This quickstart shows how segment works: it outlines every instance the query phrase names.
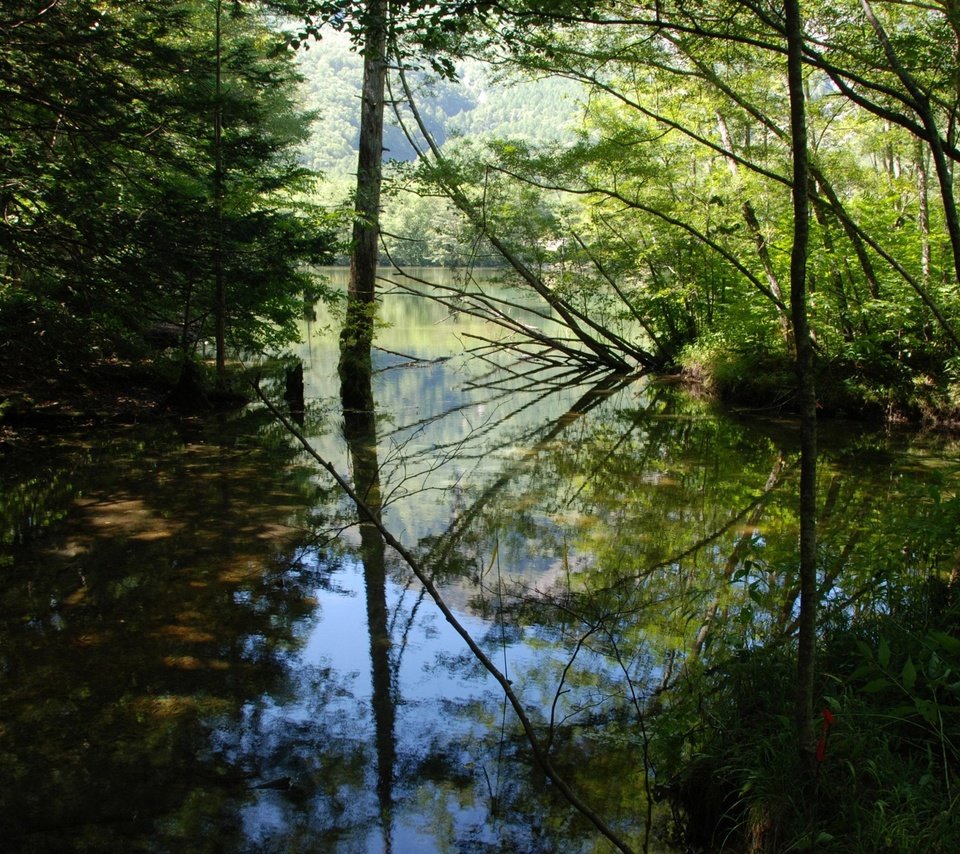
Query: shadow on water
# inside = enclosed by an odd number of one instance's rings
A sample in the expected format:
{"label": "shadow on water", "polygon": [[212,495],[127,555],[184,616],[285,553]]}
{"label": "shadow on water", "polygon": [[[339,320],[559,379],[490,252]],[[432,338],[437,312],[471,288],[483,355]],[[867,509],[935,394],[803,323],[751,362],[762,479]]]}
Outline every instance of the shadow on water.
{"label": "shadow on water", "polygon": [[7,851],[120,850],[154,837],[161,847],[188,840],[202,851],[211,841],[203,826],[216,825],[218,845],[242,847],[237,805],[255,796],[250,789],[266,770],[256,761],[232,761],[214,747],[216,732],[238,726],[252,697],[285,693],[291,654],[299,646],[298,627],[313,614],[315,589],[326,584],[322,573],[299,562],[298,539],[314,491],[306,473],[291,468],[291,453],[255,442],[249,424],[187,432],[163,427],[59,444],[42,449],[43,461],[6,459],[3,541],[2,642],[0,649],[0,828]]}

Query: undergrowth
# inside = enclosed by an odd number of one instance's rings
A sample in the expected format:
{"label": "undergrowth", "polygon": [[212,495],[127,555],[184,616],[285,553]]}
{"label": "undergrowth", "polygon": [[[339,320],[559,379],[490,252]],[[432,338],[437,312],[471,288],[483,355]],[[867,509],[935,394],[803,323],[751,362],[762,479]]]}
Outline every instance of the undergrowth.
{"label": "undergrowth", "polygon": [[661,782],[659,794],[672,802],[683,841],[689,850],[767,852],[814,850],[821,852],[954,852],[960,839],[960,597],[957,590],[933,580],[901,602],[867,618],[852,620],[848,614],[833,614],[823,627],[819,652],[822,696],[819,755],[814,779],[806,771],[796,745],[793,715],[794,653],[788,645],[741,650],[715,669],[691,677],[673,706],[662,710],[656,746],[659,767],[678,768],[670,780]]}

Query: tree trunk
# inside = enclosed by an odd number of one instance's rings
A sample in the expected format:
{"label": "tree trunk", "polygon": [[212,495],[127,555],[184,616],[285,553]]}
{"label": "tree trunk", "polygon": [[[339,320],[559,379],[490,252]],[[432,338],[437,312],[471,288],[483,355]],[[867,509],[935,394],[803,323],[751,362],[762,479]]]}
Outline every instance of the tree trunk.
{"label": "tree trunk", "polygon": [[352,409],[362,409],[365,404],[362,393],[363,377],[369,374],[376,286],[382,170],[384,105],[386,73],[387,0],[371,0],[366,4],[363,82],[362,86],[357,181],[346,320],[341,333],[339,370],[345,407]]}
{"label": "tree trunk", "polygon": [[816,500],[817,424],[813,361],[814,353],[807,312],[806,291],[806,266],[809,240],[808,167],[806,122],[802,70],[803,38],[799,0],[784,0],[792,144],[794,233],[791,257],[791,309],[796,346],[796,366],[801,418],[800,546],[799,553],[800,607],[796,708],[796,721],[800,754],[811,770],[815,767],[815,736],[813,722],[816,652],[817,599],[816,566]]}
{"label": "tree trunk", "polygon": [[226,290],[223,266],[223,218],[225,177],[224,172],[222,137],[223,122],[222,87],[222,0],[217,0],[215,10],[215,96],[214,119],[214,185],[215,229],[214,268],[215,290],[214,301],[216,368],[216,384],[218,390],[223,390],[225,384],[226,368],[225,364],[226,310]]}
{"label": "tree trunk", "polygon": [[919,204],[918,219],[918,225],[921,237],[921,259],[922,281],[924,288],[930,287],[931,258],[928,179],[927,154],[923,146],[922,142],[918,142],[916,163],[918,199]]}

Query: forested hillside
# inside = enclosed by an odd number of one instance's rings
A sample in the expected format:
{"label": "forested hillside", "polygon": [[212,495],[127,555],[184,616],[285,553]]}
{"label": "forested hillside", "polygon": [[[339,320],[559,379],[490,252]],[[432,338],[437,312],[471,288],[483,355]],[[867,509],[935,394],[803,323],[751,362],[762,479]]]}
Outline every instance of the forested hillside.
{"label": "forested hillside", "polygon": [[[442,145],[448,138],[520,138],[534,143],[569,137],[583,112],[578,100],[584,91],[580,84],[550,75],[534,79],[509,76],[476,59],[462,59],[457,65],[457,80],[445,80],[426,74],[419,75],[417,89],[419,104],[431,132]],[[346,35],[332,31],[298,54],[298,66],[305,79],[301,87],[303,108],[316,115],[310,137],[302,146],[304,164],[332,179],[355,172],[359,119],[358,102],[362,73],[362,61]],[[410,161],[416,157],[392,111],[388,110],[384,142],[387,159]]]}

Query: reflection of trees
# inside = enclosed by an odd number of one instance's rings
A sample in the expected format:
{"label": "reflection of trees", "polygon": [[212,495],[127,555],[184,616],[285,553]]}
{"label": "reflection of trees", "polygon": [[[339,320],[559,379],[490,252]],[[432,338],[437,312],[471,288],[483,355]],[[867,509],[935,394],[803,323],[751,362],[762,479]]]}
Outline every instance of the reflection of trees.
{"label": "reflection of trees", "polygon": [[[534,638],[540,652],[536,665],[512,674],[527,696],[540,696],[544,711],[542,723],[556,743],[577,742],[576,733],[586,731],[611,748],[625,737],[634,750],[645,742],[647,701],[681,684],[682,664],[703,657],[704,666],[715,670],[744,647],[788,643],[795,632],[797,585],[795,572],[797,519],[790,500],[797,480],[790,447],[755,430],[674,406],[665,411],[646,405],[630,413],[600,412],[580,425],[578,435],[541,448],[523,478],[503,485],[494,504],[478,488],[476,513],[469,503],[460,518],[470,518],[471,530],[458,529],[455,536],[478,554],[502,554],[505,541],[515,542],[514,563],[522,562],[526,542],[555,556],[554,571],[533,582],[516,580],[506,593],[489,578],[491,562],[481,558],[483,585],[472,604],[487,616],[503,615],[515,637]],[[877,594],[881,611],[895,601],[889,592],[910,573],[928,574],[931,556],[916,554],[903,563],[905,530],[924,531],[927,543],[935,529],[936,488],[895,475],[895,459],[876,459],[873,471],[856,465],[856,455],[824,451],[820,587],[839,617],[866,594]],[[954,530],[935,551],[948,567],[957,536]],[[625,730],[616,724],[626,715],[633,723]],[[925,505],[925,523],[915,518]]]}
{"label": "reflection of trees", "polygon": [[[376,455],[367,450],[359,460],[353,456],[353,465],[360,464],[351,487],[331,462],[323,458],[287,418],[261,394],[261,399],[305,449],[336,481],[357,506],[362,524],[376,527],[384,542],[400,556],[438,608],[445,620],[467,646],[472,654],[499,686],[510,705],[520,725],[536,764],[566,801],[597,831],[621,851],[632,850],[597,811],[590,807],[557,770],[550,756],[549,745],[545,748],[522,701],[503,671],[498,668],[446,603],[424,564],[389,531],[379,517],[381,506],[379,472]],[[375,447],[376,433],[374,419],[372,394],[366,394],[367,383],[358,387],[356,372],[348,376],[341,370],[343,384],[350,383],[349,393],[344,392],[345,420],[351,420],[348,430],[356,429],[356,440],[366,439],[365,448]],[[371,553],[376,563],[382,566],[382,545],[371,543]],[[364,404],[365,420],[348,411],[359,403]],[[391,768],[394,753],[391,730],[388,745]],[[380,609],[368,601],[368,613]],[[372,647],[376,646],[376,639],[371,631]],[[389,671],[389,656],[387,654],[385,671]],[[374,506],[367,506],[367,500],[372,500]],[[391,705],[389,723],[393,722]],[[384,687],[389,691],[389,678]]]}
{"label": "reflection of trees", "polygon": [[[488,620],[503,614],[504,634],[492,630],[480,643],[491,655],[504,642],[511,662],[509,675],[550,747],[551,757],[604,816],[617,816],[617,798],[623,798],[623,815],[642,816],[644,778],[607,774],[611,756],[625,757],[633,770],[654,765],[657,749],[648,755],[648,741],[669,733],[679,693],[701,669],[722,673],[731,657],[765,645],[790,643],[795,607],[796,514],[788,498],[796,487],[795,438],[769,425],[751,427],[715,418],[704,407],[677,399],[666,388],[631,389],[630,411],[616,398],[607,406],[598,394],[586,413],[572,406],[569,419],[548,418],[553,396],[547,383],[524,389],[521,365],[509,388],[491,372],[485,390],[467,405],[436,394],[441,369],[427,362],[404,378],[418,371],[434,378],[427,397],[445,403],[411,424],[389,411],[396,424],[380,434],[395,444],[379,458],[392,479],[394,503],[386,516],[395,530],[430,532],[416,541],[449,601],[468,602]],[[889,590],[893,568],[875,581],[877,564],[888,565],[917,491],[841,461],[825,452],[821,538],[822,586],[840,609],[849,597]],[[494,693],[477,702],[449,702],[445,713],[455,720],[485,722],[476,748],[492,781],[500,698]],[[412,491],[396,487],[413,470],[424,473],[424,488],[449,489],[448,500],[435,502],[444,525],[416,527],[403,509]],[[503,811],[533,796],[525,785],[503,791],[494,783],[490,789]],[[515,582],[500,594],[493,571],[495,553]],[[463,423],[478,400],[491,403],[463,436]],[[438,748],[430,767],[438,769],[457,754]],[[464,672],[464,659],[448,660],[450,678]],[[506,742],[516,745],[517,728],[507,728]],[[440,468],[460,464],[453,477]],[[397,401],[416,393],[407,385]],[[407,502],[419,513],[426,501]]]}
{"label": "reflection of trees", "polygon": [[[651,570],[640,570],[636,531],[628,546],[635,559],[626,565],[605,565],[597,576],[601,584],[586,588],[577,572],[566,574],[566,587],[534,593],[521,588],[507,604],[512,624],[534,627],[542,653],[535,668],[511,674],[521,695],[532,704],[536,726],[544,731],[544,745],[550,760],[598,805],[600,814],[636,827],[639,794],[648,784],[645,734],[638,742],[629,722],[644,724],[642,698],[652,693],[647,676],[655,656],[647,649],[643,628],[651,603],[647,576],[672,566],[671,549],[681,552],[677,561],[708,548],[727,536],[750,540],[735,527],[742,522],[749,524],[764,500],[741,484],[736,503],[728,501],[731,485],[710,485],[721,494],[683,506],[691,492],[702,493],[707,472],[727,448],[713,449],[707,463],[700,457],[705,446],[716,445],[716,425],[664,413],[664,389],[655,389],[644,397],[645,408],[624,420],[604,416],[583,420],[626,381],[616,377],[585,394],[563,416],[526,434],[528,458],[508,463],[500,473],[476,489],[472,501],[466,502],[445,534],[420,544],[429,546],[424,563],[450,579],[452,566],[466,566],[470,559],[456,556],[466,547],[478,556],[480,543],[520,536],[547,549],[567,527],[549,519],[575,504],[579,514],[605,518],[613,526],[663,511],[660,492],[666,486],[676,492],[670,508],[683,510],[672,527],[674,538],[649,551]],[[612,765],[611,753],[633,770],[616,786],[597,785]],[[538,496],[538,508],[548,510],[548,525],[519,510],[531,492]],[[604,750],[595,751],[579,736],[586,731],[603,734]],[[504,799],[499,786],[494,789],[484,768],[492,803],[502,810]],[[355,487],[361,491],[369,478],[355,462]],[[646,486],[646,513],[634,514],[641,488]],[[692,519],[701,541],[697,548],[689,550]],[[644,481],[641,476],[673,465],[678,469]],[[573,425],[581,425],[574,454],[569,453]],[[491,597],[477,603],[494,611],[500,603]],[[762,462],[751,465],[761,483]],[[733,434],[727,444],[748,443]],[[497,641],[492,635],[483,645],[491,649]],[[596,550],[596,541],[578,544]],[[477,714],[472,704],[463,713]]]}
{"label": "reflection of trees", "polygon": [[[787,497],[796,483],[790,442],[764,430],[717,420],[696,404],[674,400],[670,390],[656,385],[636,394],[630,411],[599,388],[560,417],[531,426],[519,416],[525,404],[543,408],[552,396],[542,387],[525,399],[505,395],[495,382],[489,386],[492,413],[467,438],[437,429],[444,420],[462,425],[460,404],[448,406],[441,414],[380,432],[394,443],[390,454],[379,454],[380,472],[352,456],[356,486],[374,482],[403,508],[403,474],[417,472],[429,488],[450,487],[438,466],[467,458],[488,461],[479,478],[461,480],[450,498],[454,517],[444,533],[418,538],[419,560],[447,584],[448,599],[471,600],[474,611],[489,619],[501,614],[505,625],[478,640],[490,658],[506,647],[512,683],[556,769],[627,836],[637,833],[656,752],[649,749],[658,729],[670,729],[671,692],[682,687],[685,661],[715,671],[737,649],[778,641],[788,634],[795,581],[786,568],[795,558],[796,515]],[[502,696],[495,691],[468,699],[453,697],[423,719],[435,730],[449,721],[450,734],[434,740],[423,756],[401,747],[395,755],[394,817],[414,794],[419,813],[433,816],[434,838],[478,838],[493,825],[499,839],[516,839],[518,848],[537,851],[537,840],[587,839],[594,831],[551,798],[537,775],[525,772],[519,726],[500,728]],[[865,578],[857,561],[871,540],[874,555],[891,541],[881,529],[855,532],[843,524],[881,502],[863,471],[858,478],[842,477],[826,491],[822,517],[837,526],[824,528],[825,582],[853,590]],[[527,812],[542,816],[537,838],[518,829],[513,819]],[[470,659],[455,657],[441,661],[451,679],[462,678]],[[501,555],[514,584],[495,584],[492,555]],[[520,448],[497,469],[489,449]],[[380,517],[386,501],[374,492],[371,517]],[[358,425],[356,432],[373,449],[373,431]],[[509,770],[498,778],[497,756],[510,757]],[[453,799],[474,819],[454,813]],[[396,709],[401,722],[409,706]],[[832,460],[823,476],[835,475]],[[465,771],[464,753],[474,764]]]}
{"label": "reflection of trees", "polygon": [[[428,545],[423,562],[436,574],[443,575],[451,563],[459,564],[452,557],[462,542],[473,535],[472,529],[480,516],[513,484],[529,469],[529,460],[525,458],[508,463],[499,475],[483,486],[478,495],[458,511],[450,526],[440,535],[429,539],[421,545]],[[572,424],[592,411],[611,395],[635,382],[635,378],[609,375],[585,391],[560,418],[524,431],[519,437],[511,436],[511,442],[527,448],[532,456],[540,453],[558,439]],[[476,452],[485,457],[499,448],[495,446]],[[501,428],[508,418],[517,415],[514,409],[497,426]]]}
{"label": "reflection of trees", "polygon": [[227,435],[208,445],[209,435],[186,441],[158,430],[69,456],[64,464],[75,489],[57,521],[37,540],[16,551],[2,591],[2,657],[0,661],[0,749],[5,770],[0,786],[0,831],[11,850],[114,850],[137,846],[136,839],[190,840],[191,850],[242,847],[236,806],[253,797],[243,776],[259,774],[257,765],[242,766],[210,751],[211,722],[230,727],[244,704],[264,694],[282,694],[289,657],[299,643],[295,628],[312,614],[308,593],[323,580],[297,563],[295,532],[288,526],[309,485],[284,470],[290,451],[280,458]]}
{"label": "reflection of trees", "polygon": [[386,594],[386,567],[385,544],[379,528],[382,501],[378,462],[376,421],[370,371],[363,374],[356,371],[350,379],[353,389],[343,394],[344,412],[344,434],[349,448],[355,488],[362,501],[358,506],[360,536],[370,649],[377,762],[377,791],[380,808],[380,818],[385,850],[391,850],[391,819],[393,782],[396,751],[394,728],[396,715],[394,700]]}
{"label": "reflection of trees", "polygon": [[[773,503],[775,519],[783,512],[774,500],[784,464],[783,453],[768,443],[764,447],[732,425],[721,428],[711,419],[682,416],[659,391],[647,396],[640,408],[624,418],[622,412],[598,411],[589,419],[560,419],[529,461],[478,489],[448,533],[433,543],[433,554],[453,557],[467,545],[474,554],[498,554],[504,542],[514,541],[514,561],[522,562],[528,542],[557,558],[551,584],[542,577],[533,586],[516,580],[507,593],[490,577],[492,558],[480,572],[482,586],[473,604],[492,620],[498,613],[510,626],[511,647],[534,643],[538,651],[535,664],[511,667],[511,677],[532,709],[553,763],[613,825],[635,828],[645,812],[648,830],[653,819],[650,699],[669,682],[669,669],[661,664],[678,650],[703,647],[697,628],[713,621],[730,596],[732,571],[758,548],[766,512]],[[492,632],[483,645],[490,650],[503,641]]]}

